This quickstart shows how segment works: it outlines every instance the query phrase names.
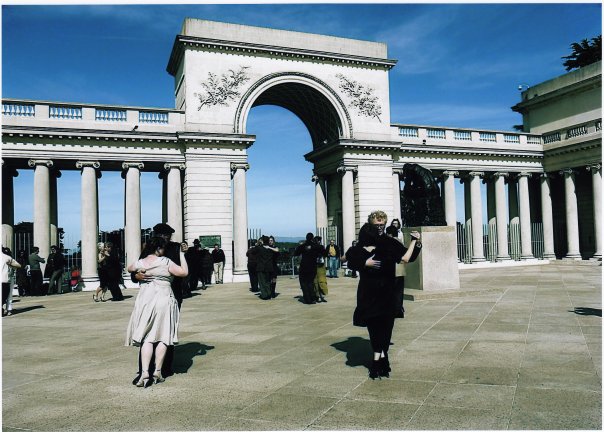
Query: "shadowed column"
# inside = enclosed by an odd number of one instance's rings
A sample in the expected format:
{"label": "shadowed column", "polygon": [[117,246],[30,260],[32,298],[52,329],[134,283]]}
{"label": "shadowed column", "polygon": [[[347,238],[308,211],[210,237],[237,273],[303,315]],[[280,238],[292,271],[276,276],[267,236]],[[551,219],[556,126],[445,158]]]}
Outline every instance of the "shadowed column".
{"label": "shadowed column", "polygon": [[497,172],[492,176],[494,177],[495,199],[495,207],[498,245],[497,260],[509,260],[510,258],[509,254],[507,228],[507,220],[508,212],[505,193],[505,179],[508,175],[508,173]]}
{"label": "shadowed column", "polygon": [[592,258],[602,260],[602,246],[601,231],[602,215],[601,178],[601,164],[594,164],[586,168],[591,172],[593,191],[593,205],[594,227],[595,245],[596,249]]}
{"label": "shadowed column", "polygon": [[518,176],[518,190],[521,238],[521,259],[530,259],[534,258],[532,251],[531,218],[530,213],[529,191],[528,184],[528,179],[531,175],[531,173],[525,172],[521,172]]}
{"label": "shadowed column", "polygon": [[182,243],[183,239],[183,216],[182,193],[181,173],[185,168],[185,164],[173,164],[165,163],[164,168],[167,172],[165,201],[166,215],[166,223],[176,231],[172,235],[171,241]]}
{"label": "shadowed column", "polygon": [[17,252],[14,249],[14,232],[13,228],[14,224],[14,190],[13,177],[18,176],[18,172],[13,168],[8,165],[7,167],[3,159],[2,164],[2,245],[9,248],[13,253]]}
{"label": "shadowed column", "polygon": [[566,212],[567,237],[568,251],[565,259],[574,259],[579,260],[581,259],[579,243],[578,212],[577,197],[575,187],[575,175],[573,170],[569,168],[560,171],[560,174],[564,174],[564,180]]}
{"label": "shadowed column", "polygon": [[75,166],[81,170],[81,254],[82,262],[81,274],[87,289],[96,288],[98,284],[97,257],[98,225],[98,198],[97,171],[100,167],[100,163],[96,161],[78,161]]}
{"label": "shadowed column", "polygon": [[444,180],[444,184],[445,210],[445,214],[447,225],[450,226],[456,227],[457,218],[456,209],[455,182],[455,176],[460,174],[458,171],[444,171],[443,174]]}
{"label": "shadowed column", "polygon": [[482,172],[470,172],[470,185],[471,207],[472,231],[472,245],[473,247],[472,262],[481,262],[485,261],[483,239],[482,206],[481,187],[480,189],[481,178],[485,174]]}

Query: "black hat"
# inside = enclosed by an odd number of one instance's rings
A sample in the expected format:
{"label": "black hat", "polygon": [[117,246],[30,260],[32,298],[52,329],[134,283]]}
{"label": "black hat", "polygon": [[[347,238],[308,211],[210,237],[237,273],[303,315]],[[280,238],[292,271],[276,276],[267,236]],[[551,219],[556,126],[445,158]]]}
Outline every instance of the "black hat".
{"label": "black hat", "polygon": [[175,231],[174,229],[167,224],[163,223],[158,223],[160,224],[156,224],[153,228],[154,233],[157,234],[166,234],[170,235],[174,233]]}
{"label": "black hat", "polygon": [[200,240],[199,239],[195,239],[193,242],[193,244],[200,244]]}

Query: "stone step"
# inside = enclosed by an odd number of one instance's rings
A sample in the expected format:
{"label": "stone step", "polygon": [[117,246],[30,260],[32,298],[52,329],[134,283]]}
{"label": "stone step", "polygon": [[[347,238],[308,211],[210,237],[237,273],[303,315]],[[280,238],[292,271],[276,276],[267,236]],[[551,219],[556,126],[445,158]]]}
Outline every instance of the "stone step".
{"label": "stone step", "polygon": [[501,293],[504,288],[474,288],[450,290],[434,291],[426,291],[414,289],[408,289],[406,288],[404,292],[404,300],[411,301],[417,301],[439,299],[455,298],[457,297],[474,296]]}

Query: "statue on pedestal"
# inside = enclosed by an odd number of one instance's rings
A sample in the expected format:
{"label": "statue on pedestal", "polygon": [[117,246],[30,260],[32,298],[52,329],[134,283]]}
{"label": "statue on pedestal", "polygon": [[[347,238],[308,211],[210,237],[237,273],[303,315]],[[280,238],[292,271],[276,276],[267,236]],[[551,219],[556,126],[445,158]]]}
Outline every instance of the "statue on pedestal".
{"label": "statue on pedestal", "polygon": [[403,173],[402,175],[405,185],[401,194],[401,213],[402,217],[401,226],[406,227],[431,226],[445,226],[446,222],[440,190],[434,177],[431,171],[417,164],[408,163],[403,166]]}

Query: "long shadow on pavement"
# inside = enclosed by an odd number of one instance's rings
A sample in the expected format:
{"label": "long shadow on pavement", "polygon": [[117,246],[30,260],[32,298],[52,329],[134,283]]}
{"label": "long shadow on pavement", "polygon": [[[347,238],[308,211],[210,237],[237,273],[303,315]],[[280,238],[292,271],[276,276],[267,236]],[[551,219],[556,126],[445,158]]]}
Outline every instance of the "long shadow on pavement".
{"label": "long shadow on pavement", "polygon": [[575,307],[573,312],[579,315],[587,315],[602,316],[602,309],[591,308],[583,307]]}
{"label": "long shadow on pavement", "polygon": [[213,349],[216,347],[194,342],[187,343],[175,346],[174,357],[174,363],[173,368],[175,374],[182,374],[187,373],[190,367],[192,366],[194,357],[199,356],[206,355],[208,351]]}
{"label": "long shadow on pavement", "polygon": [[349,337],[346,341],[337,342],[330,345],[340,351],[346,352],[347,359],[346,364],[351,367],[361,366],[370,367],[372,360],[372,348],[369,340],[356,336],[354,337]]}

